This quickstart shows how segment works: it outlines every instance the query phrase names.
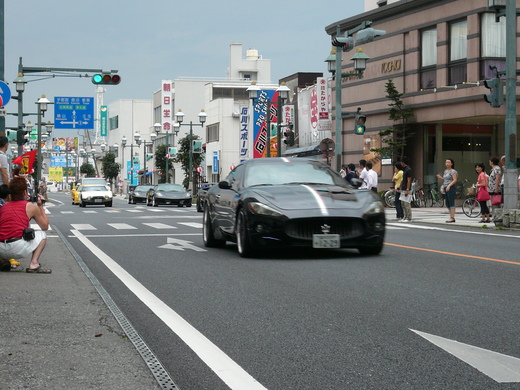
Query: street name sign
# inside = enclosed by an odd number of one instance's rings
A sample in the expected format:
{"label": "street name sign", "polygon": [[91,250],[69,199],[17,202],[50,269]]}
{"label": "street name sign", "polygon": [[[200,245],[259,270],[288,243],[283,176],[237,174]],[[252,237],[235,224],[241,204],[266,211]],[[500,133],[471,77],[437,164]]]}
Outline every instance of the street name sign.
{"label": "street name sign", "polygon": [[55,129],[94,129],[94,97],[54,97],[54,111],[55,115],[54,124]]}

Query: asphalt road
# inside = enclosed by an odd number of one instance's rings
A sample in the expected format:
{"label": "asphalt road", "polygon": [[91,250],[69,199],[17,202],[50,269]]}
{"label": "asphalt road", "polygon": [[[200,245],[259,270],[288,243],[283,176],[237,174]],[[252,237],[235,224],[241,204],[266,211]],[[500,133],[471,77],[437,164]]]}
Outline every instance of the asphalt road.
{"label": "asphalt road", "polygon": [[113,208],[71,206],[70,195],[52,194],[51,198],[62,201],[49,207],[51,225],[59,229],[101,282],[146,342],[158,357],[181,389],[516,389],[520,386],[520,339],[518,335],[520,312],[520,256],[518,252],[520,234],[503,231],[415,223],[409,224],[390,223],[387,232],[387,244],[380,256],[362,257],[355,249],[323,252],[297,251],[274,253],[268,258],[243,259],[238,256],[235,245],[229,244],[224,248],[206,250],[202,243],[202,214],[190,209],[167,206],[156,208],[128,204],[122,199],[115,199]]}

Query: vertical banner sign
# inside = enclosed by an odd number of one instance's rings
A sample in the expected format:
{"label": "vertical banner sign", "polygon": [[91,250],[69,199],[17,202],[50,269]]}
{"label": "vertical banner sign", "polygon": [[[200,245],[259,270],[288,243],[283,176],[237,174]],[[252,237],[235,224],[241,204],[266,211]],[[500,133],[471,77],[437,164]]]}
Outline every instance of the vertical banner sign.
{"label": "vertical banner sign", "polygon": [[318,92],[319,120],[329,120],[328,101],[328,88],[327,79],[322,77],[318,77],[317,80]]}
{"label": "vertical banner sign", "polygon": [[[277,124],[277,103],[278,93],[273,90],[263,90],[258,98],[253,103],[253,158],[261,158],[266,157],[267,144],[271,146],[271,156],[276,156],[277,152],[274,145],[277,142],[276,131],[272,132],[276,127],[269,129],[269,135],[268,132],[266,120],[268,114],[270,116],[271,124]],[[268,99],[270,99],[270,107],[268,107]]]}
{"label": "vertical banner sign", "polygon": [[219,172],[219,151],[213,151],[213,155],[212,172],[214,174],[218,174]]}
{"label": "vertical banner sign", "polygon": [[172,102],[172,93],[171,88],[172,84],[172,80],[162,80],[161,97],[161,122],[163,131],[171,131],[173,127]]}
{"label": "vertical banner sign", "polygon": [[294,118],[294,105],[284,105],[282,108],[282,115],[283,115],[282,119],[283,124],[287,124],[286,125],[290,123],[294,124],[295,123]]}
{"label": "vertical banner sign", "polygon": [[310,112],[310,118],[312,131],[316,131],[318,126],[318,95],[317,88],[312,88],[311,91]]}
{"label": "vertical banner sign", "polygon": [[107,137],[108,135],[107,123],[108,121],[108,115],[107,106],[101,106],[100,109],[100,136],[103,137]]}
{"label": "vertical banner sign", "polygon": [[247,106],[240,106],[240,138],[239,143],[240,157],[239,161],[242,162],[249,158],[249,128],[248,123],[249,115]]}

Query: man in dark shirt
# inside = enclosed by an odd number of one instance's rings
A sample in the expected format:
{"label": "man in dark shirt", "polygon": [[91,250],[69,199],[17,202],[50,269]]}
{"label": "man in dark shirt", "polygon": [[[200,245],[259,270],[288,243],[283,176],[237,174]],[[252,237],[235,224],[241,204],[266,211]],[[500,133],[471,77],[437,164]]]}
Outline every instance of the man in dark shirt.
{"label": "man in dark shirt", "polygon": [[355,171],[355,165],[351,163],[347,165],[347,169],[348,171],[345,178],[351,185],[351,179],[354,178],[358,178],[358,177]]}
{"label": "man in dark shirt", "polygon": [[[411,194],[411,190],[412,178],[413,173],[411,169],[408,165],[409,161],[407,157],[403,157],[401,161],[401,165],[403,166],[403,178],[400,189],[401,191],[401,196],[400,198],[403,209],[404,215],[403,222],[411,222],[412,218],[411,202],[403,200],[405,199]],[[403,194],[406,198],[403,198]]]}

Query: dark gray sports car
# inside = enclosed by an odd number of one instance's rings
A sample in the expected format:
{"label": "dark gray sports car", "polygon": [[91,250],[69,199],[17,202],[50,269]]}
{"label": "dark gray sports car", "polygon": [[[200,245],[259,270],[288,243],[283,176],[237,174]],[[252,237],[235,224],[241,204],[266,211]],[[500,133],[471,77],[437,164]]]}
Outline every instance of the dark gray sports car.
{"label": "dark gray sports car", "polygon": [[182,206],[191,207],[192,205],[192,198],[191,193],[182,186],[178,184],[162,183],[152,187],[148,190],[146,202],[148,206],[152,206],[157,207],[161,204],[166,205],[176,205],[179,207],[184,207]]}
{"label": "dark gray sports car", "polygon": [[152,185],[138,185],[132,190],[128,193],[128,203],[131,204],[135,204],[139,202],[143,202],[143,203],[147,201],[147,194],[149,190],[154,186]]}
{"label": "dark gray sports car", "polygon": [[226,241],[237,242],[239,254],[243,257],[249,257],[261,249],[271,249],[294,246],[318,248],[357,248],[361,254],[375,255],[380,253],[383,247],[385,232],[385,219],[384,208],[380,198],[372,191],[356,190],[331,168],[319,161],[299,158],[263,158],[245,161],[234,169],[225,180],[212,187],[206,195],[203,218],[203,240],[206,247],[216,247],[225,245]]}

